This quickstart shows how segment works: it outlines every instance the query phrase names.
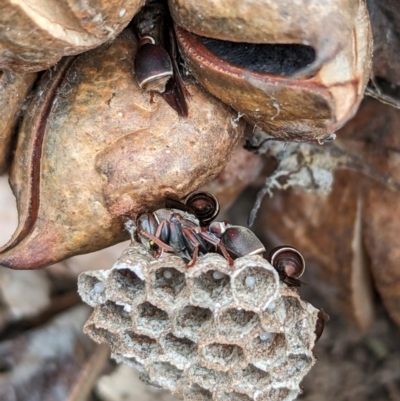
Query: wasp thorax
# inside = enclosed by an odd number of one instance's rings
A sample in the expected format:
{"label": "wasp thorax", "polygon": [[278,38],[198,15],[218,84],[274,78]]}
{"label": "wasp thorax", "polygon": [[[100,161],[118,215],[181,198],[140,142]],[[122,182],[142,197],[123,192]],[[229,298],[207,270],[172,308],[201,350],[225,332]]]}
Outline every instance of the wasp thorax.
{"label": "wasp thorax", "polygon": [[155,91],[161,93],[165,92],[165,86],[168,81],[173,75],[173,67],[169,54],[161,46],[150,43],[145,43],[137,51],[134,64],[135,73],[139,87],[146,91]]}

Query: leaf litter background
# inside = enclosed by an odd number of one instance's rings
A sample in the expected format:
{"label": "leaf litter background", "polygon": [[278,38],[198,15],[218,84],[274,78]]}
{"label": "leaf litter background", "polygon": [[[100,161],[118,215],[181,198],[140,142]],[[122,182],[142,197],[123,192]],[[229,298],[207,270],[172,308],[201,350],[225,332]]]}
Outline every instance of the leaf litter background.
{"label": "leaf litter background", "polygon": [[[75,401],[79,400],[100,401],[172,401],[178,399],[164,391],[154,389],[140,382],[136,372],[123,365],[116,366],[110,359],[107,347],[95,344],[80,331],[91,310],[82,304],[76,292],[76,277],[82,270],[107,268],[111,266],[128,243],[123,243],[99,252],[69,259],[44,270],[31,272],[0,269],[0,400],[5,401]],[[327,301],[320,297],[314,285],[319,285],[306,273],[304,280],[309,284],[301,289],[302,297],[316,306],[325,308],[332,317],[315,349],[318,361],[303,382],[304,393],[298,398],[307,401],[333,400],[338,401],[352,400],[395,401],[400,399],[400,329],[389,320],[382,307],[378,307],[378,320],[366,333],[362,333],[348,322],[342,319],[338,313],[327,306]],[[6,177],[0,177],[0,240],[5,243],[15,229],[17,217],[14,198],[8,186]],[[237,224],[244,224],[256,193],[256,188],[249,188],[233,205],[226,217]]]}

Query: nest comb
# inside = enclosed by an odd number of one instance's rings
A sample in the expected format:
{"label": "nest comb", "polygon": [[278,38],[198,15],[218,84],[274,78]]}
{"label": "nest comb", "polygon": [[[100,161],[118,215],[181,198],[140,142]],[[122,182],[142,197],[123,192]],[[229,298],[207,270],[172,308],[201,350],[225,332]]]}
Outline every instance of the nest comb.
{"label": "nest comb", "polygon": [[95,309],[85,326],[85,332],[97,342],[105,342],[111,347],[113,359],[140,370],[142,380],[152,385],[168,389],[185,400],[251,401],[287,401],[295,399],[300,392],[299,383],[315,362],[312,350],[315,340],[315,332],[318,310],[300,299],[297,291],[280,282],[277,272],[267,261],[259,256],[247,256],[236,259],[232,267],[220,254],[212,253],[200,257],[196,265],[188,270],[184,260],[177,256],[171,255],[156,259],[140,243],[132,242],[111,269],[85,272],[80,275],[78,284],[81,298]]}

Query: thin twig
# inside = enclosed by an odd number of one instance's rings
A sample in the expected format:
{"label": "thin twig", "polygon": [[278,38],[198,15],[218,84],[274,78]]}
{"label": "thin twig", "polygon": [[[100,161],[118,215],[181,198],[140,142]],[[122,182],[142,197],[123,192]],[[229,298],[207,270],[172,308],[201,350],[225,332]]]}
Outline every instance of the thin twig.
{"label": "thin twig", "polygon": [[109,359],[110,355],[110,350],[108,346],[104,344],[99,344],[101,345],[97,345],[92,355],[86,364],[80,372],[80,376],[78,380],[75,384],[71,392],[69,398],[65,401],[86,401],[95,384],[98,377],[104,368]]}
{"label": "thin twig", "polygon": [[400,109],[400,99],[397,99],[389,95],[385,94],[370,86],[367,86],[366,91],[365,89],[365,94],[378,100],[381,102],[397,109]]}

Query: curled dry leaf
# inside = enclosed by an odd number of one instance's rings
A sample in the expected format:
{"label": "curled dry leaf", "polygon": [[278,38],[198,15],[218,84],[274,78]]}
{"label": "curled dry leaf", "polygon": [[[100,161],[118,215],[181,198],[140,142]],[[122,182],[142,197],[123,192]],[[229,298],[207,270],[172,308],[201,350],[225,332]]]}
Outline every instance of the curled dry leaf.
{"label": "curled dry leaf", "polygon": [[86,253],[106,247],[123,240],[128,236],[123,229],[123,216],[128,215],[134,218],[137,213],[149,210],[162,203],[167,191],[182,197],[214,178],[227,163],[244,129],[244,123],[232,125],[233,111],[195,85],[187,83],[192,96],[188,99],[189,117],[183,120],[157,95],[151,104],[148,94],[141,91],[132,75],[133,59],[138,44],[132,33],[125,31],[114,42],[74,58],[66,58],[44,76],[28,109],[20,131],[15,158],[11,170],[11,183],[18,202],[19,224],[15,234],[0,254],[0,264],[17,269],[33,269],[47,265],[76,254]]}
{"label": "curled dry leaf", "polygon": [[304,280],[318,283],[318,287],[324,294],[333,308],[339,308],[350,319],[354,320],[365,328],[372,322],[374,315],[373,301],[368,270],[363,257],[363,247],[360,233],[362,204],[358,191],[359,176],[350,177],[348,172],[340,172],[335,175],[335,181],[332,191],[329,195],[313,194],[308,194],[292,191],[281,193],[275,193],[273,198],[264,202],[259,213],[264,234],[276,244],[284,242],[292,244],[297,248],[301,249],[304,256],[307,261],[308,271],[312,278]]}
{"label": "curled dry leaf", "polygon": [[175,22],[179,47],[190,70],[199,82],[214,95],[230,105],[249,121],[275,137],[293,141],[321,141],[338,129],[356,113],[370,74],[372,45],[370,22],[364,0],[332,0],[321,2],[317,0],[309,1],[305,10],[304,2],[280,1],[229,0],[222,2],[186,0],[169,0],[170,8]]}
{"label": "curled dry leaf", "polygon": [[5,172],[8,167],[10,160],[10,147],[13,133],[23,104],[26,96],[31,88],[36,78],[36,74],[19,75],[8,71],[0,71],[0,108],[1,112],[0,125],[0,174]]}
{"label": "curled dry leaf", "polygon": [[141,0],[89,0],[83,2],[79,0],[45,0],[38,2],[33,2],[6,0],[0,4],[0,67],[11,69],[18,72],[29,72],[43,70],[53,65],[66,55],[75,55],[96,47],[115,38],[130,21],[145,1]]}
{"label": "curled dry leaf", "polygon": [[398,266],[400,244],[398,216],[400,212],[399,192],[400,182],[400,142],[399,137],[400,111],[379,103],[375,100],[366,99],[355,119],[339,132],[340,139],[336,144],[350,156],[355,155],[363,161],[364,166],[347,165],[351,169],[356,168],[360,172],[346,171],[337,171],[332,192],[328,195],[306,194],[298,192],[276,193],[273,198],[264,203],[261,214],[264,231],[272,240],[287,241],[302,249],[308,261],[308,265],[315,275],[310,281],[316,281],[332,304],[356,320],[361,327],[367,327],[373,320],[374,301],[371,283],[378,291],[391,317],[400,325],[400,274]]}

